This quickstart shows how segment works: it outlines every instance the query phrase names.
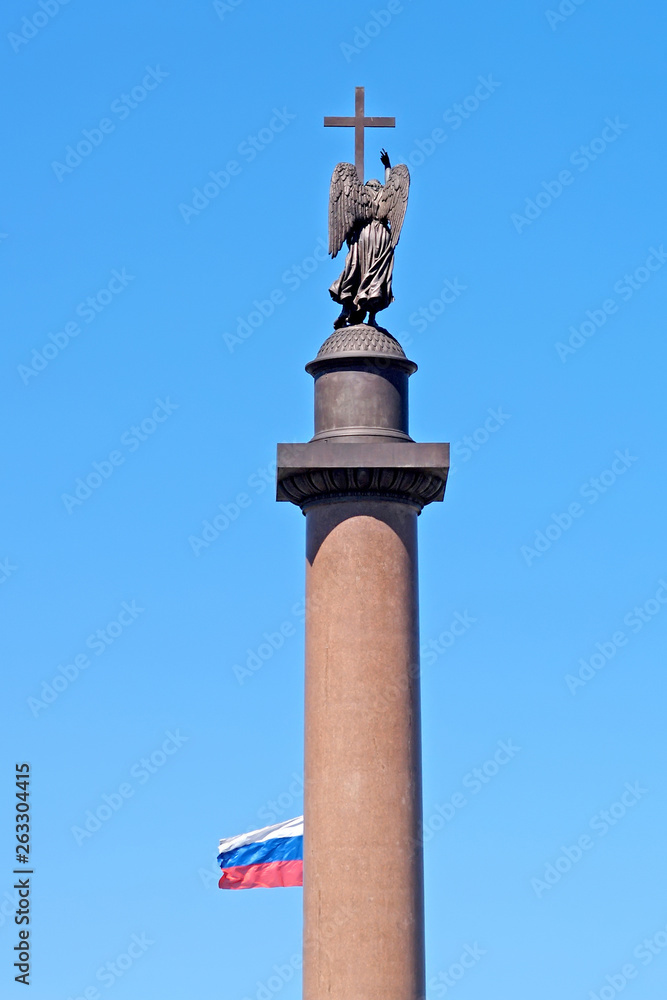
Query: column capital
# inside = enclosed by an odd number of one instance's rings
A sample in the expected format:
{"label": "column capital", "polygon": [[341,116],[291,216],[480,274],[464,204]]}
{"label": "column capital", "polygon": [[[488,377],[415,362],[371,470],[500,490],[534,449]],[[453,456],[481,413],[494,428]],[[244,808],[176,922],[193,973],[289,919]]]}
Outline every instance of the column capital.
{"label": "column capital", "polygon": [[427,503],[443,500],[449,466],[449,445],[444,443],[417,443],[409,441],[368,441],[364,442],[315,440],[301,444],[279,444],[277,462],[277,500],[292,502],[305,510],[315,503],[347,500],[380,499],[409,503],[420,512]]}

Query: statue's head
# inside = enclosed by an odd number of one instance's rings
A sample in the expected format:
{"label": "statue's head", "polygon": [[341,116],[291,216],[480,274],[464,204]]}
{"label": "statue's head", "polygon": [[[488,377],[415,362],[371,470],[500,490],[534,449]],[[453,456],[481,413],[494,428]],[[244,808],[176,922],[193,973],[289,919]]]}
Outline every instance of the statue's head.
{"label": "statue's head", "polygon": [[365,186],[375,192],[381,189],[383,186],[379,180],[375,179],[371,179],[365,182]]}

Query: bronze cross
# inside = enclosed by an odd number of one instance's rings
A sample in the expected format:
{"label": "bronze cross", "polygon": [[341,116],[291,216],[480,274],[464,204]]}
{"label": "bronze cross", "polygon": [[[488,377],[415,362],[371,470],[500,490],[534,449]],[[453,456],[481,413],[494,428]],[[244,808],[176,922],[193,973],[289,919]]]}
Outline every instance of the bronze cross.
{"label": "bronze cross", "polygon": [[324,127],[355,127],[355,164],[360,181],[364,184],[364,127],[395,127],[395,117],[365,117],[365,87],[355,87],[355,117],[324,117]]}

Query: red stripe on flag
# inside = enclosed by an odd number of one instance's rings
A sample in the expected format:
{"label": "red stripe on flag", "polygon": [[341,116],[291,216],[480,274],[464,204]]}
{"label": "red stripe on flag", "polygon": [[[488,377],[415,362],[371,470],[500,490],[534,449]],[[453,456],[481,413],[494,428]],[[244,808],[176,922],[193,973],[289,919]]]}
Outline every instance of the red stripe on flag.
{"label": "red stripe on flag", "polygon": [[223,870],[219,883],[219,889],[241,889],[303,886],[303,860],[289,860],[234,867]]}

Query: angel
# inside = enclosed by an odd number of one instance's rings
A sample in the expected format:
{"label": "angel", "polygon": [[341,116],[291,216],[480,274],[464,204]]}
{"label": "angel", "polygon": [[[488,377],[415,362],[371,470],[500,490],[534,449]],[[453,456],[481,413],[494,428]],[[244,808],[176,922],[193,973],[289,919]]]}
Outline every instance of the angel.
{"label": "angel", "polygon": [[387,151],[382,148],[380,158],[385,170],[385,185],[374,179],[361,184],[355,166],[349,163],[338,163],[332,175],[329,205],[329,252],[334,259],[345,241],[349,249],[343,271],[329,289],[332,299],[342,306],[342,311],[333,324],[336,329],[364,322],[367,312],[369,325],[377,326],[376,315],[393,301],[392,284],[394,249],[398,243],[407,205],[410,179],[408,168],[403,163],[392,168]]}

